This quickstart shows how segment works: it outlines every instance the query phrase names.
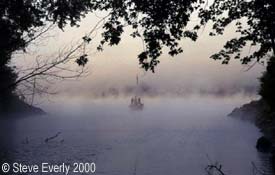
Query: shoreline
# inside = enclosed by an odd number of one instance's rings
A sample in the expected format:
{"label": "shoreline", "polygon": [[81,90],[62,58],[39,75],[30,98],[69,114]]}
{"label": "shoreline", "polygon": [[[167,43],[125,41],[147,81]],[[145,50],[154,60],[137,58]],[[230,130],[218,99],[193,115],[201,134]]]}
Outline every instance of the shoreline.
{"label": "shoreline", "polygon": [[0,110],[1,118],[19,118],[31,115],[43,115],[47,114],[45,111],[38,107],[31,105],[27,103],[15,96],[11,97],[10,97],[8,101],[5,103],[2,101],[0,105]]}
{"label": "shoreline", "polygon": [[[267,114],[265,114],[265,105],[263,101],[264,100],[258,99],[260,100],[255,100],[243,105],[240,107],[234,109],[228,116],[234,118],[239,119],[253,123],[257,128],[259,128],[263,136],[260,137],[255,144],[258,151],[266,154],[270,154],[270,162],[272,167],[273,173],[274,175],[275,171],[275,135],[274,137],[275,129],[275,122],[269,119]],[[270,150],[268,147],[265,151],[266,143],[271,145],[270,146]]]}

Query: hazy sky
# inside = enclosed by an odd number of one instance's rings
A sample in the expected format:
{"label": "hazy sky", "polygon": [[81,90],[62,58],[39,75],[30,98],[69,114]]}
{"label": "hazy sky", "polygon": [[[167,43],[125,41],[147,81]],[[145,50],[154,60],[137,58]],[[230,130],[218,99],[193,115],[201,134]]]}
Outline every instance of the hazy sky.
{"label": "hazy sky", "polygon": [[[197,42],[193,42],[187,39],[181,42],[184,52],[174,57],[169,56],[166,52],[160,57],[161,62],[156,69],[156,73],[146,72],[141,69],[138,63],[137,55],[142,51],[142,43],[140,39],[134,39],[129,36],[129,28],[123,35],[121,43],[117,46],[110,47],[106,46],[103,52],[93,54],[100,38],[100,31],[98,31],[95,39],[86,49],[90,52],[88,65],[89,75],[77,81],[63,82],[54,85],[59,90],[60,94],[67,94],[81,96],[98,95],[108,91],[111,87],[124,91],[134,86],[136,81],[136,75],[138,75],[142,86],[146,87],[149,93],[155,93],[159,94],[168,93],[190,93],[197,92],[220,93],[227,93],[232,94],[244,91],[250,93],[255,91],[258,85],[258,77],[260,77],[264,67],[260,65],[256,65],[252,70],[246,72],[247,66],[240,65],[239,61],[234,60],[228,65],[222,65],[220,61],[215,61],[209,58],[213,54],[219,51],[228,39],[236,36],[233,27],[229,28],[223,36],[213,37],[208,36],[209,27],[208,26],[201,32]],[[51,37],[45,39],[30,47],[30,53],[23,56],[17,55],[22,58],[17,60],[16,65],[30,65],[31,60],[38,55],[46,58],[53,55],[65,46],[69,46],[73,43],[82,38],[95,24],[98,18],[93,15],[88,15],[80,24],[80,28],[66,28],[64,32],[55,29],[47,35]],[[191,24],[198,22],[195,18],[191,20]],[[250,50],[246,49],[242,54],[248,54]]]}

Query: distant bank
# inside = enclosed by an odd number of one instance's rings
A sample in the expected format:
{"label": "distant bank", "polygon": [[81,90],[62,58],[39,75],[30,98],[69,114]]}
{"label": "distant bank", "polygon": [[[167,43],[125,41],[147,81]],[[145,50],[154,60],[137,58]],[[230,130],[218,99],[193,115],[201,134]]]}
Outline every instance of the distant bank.
{"label": "distant bank", "polygon": [[32,115],[42,115],[46,114],[46,112],[39,108],[28,104],[16,96],[12,96],[14,97],[10,97],[9,100],[5,100],[5,101],[0,100],[1,101],[0,106],[0,116],[1,118],[14,117],[22,117]]}

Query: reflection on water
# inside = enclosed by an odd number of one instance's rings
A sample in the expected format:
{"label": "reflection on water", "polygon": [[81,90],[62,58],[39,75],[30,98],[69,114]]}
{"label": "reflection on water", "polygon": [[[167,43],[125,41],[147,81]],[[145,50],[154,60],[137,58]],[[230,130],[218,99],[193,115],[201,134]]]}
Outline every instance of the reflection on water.
{"label": "reflection on water", "polygon": [[128,109],[129,99],[120,98],[95,100],[71,99],[60,99],[54,103],[44,105],[49,112],[48,116],[36,116],[12,121],[2,121],[1,124],[8,126],[7,122],[14,127],[7,128],[6,133],[13,133],[9,135],[10,145],[5,151],[18,162],[31,163],[49,162],[54,163],[95,162],[97,166],[97,174],[118,175],[140,174],[145,175],[177,175],[188,174],[201,175],[205,174],[205,167],[211,162],[217,161],[223,165],[223,169],[227,174],[242,175],[252,174],[253,168],[251,163],[254,162],[256,166],[261,166],[261,162],[255,147],[256,141],[260,134],[256,128],[251,124],[232,119],[225,116],[236,106],[245,102],[241,98],[193,98],[184,99],[178,98],[142,98],[147,107],[137,113]]}

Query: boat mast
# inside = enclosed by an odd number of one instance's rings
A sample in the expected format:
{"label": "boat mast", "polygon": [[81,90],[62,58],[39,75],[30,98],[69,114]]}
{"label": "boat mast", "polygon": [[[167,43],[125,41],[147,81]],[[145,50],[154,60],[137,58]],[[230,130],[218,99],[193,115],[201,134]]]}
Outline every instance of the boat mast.
{"label": "boat mast", "polygon": [[136,85],[138,86],[139,81],[138,76],[137,74],[136,79]]}

